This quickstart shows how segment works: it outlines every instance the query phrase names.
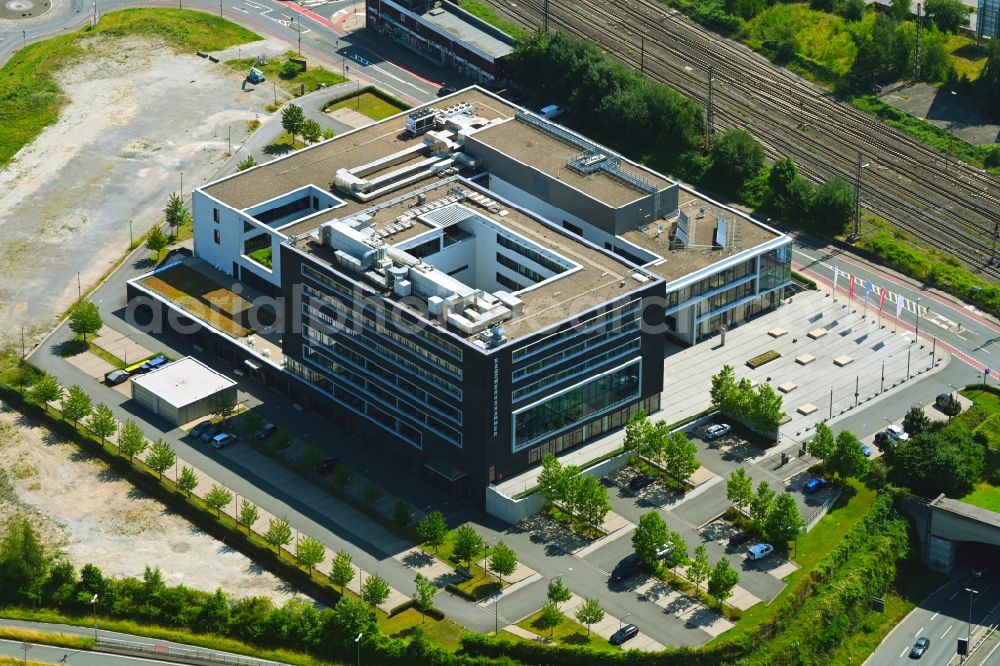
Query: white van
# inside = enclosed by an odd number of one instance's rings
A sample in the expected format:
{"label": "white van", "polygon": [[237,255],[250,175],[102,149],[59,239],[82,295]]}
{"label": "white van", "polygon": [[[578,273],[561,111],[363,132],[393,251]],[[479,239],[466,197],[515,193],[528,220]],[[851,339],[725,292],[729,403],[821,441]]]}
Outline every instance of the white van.
{"label": "white van", "polygon": [[885,433],[889,438],[892,441],[897,443],[909,440],[909,434],[899,425],[891,424],[886,428]]}
{"label": "white van", "polygon": [[544,118],[548,119],[552,119],[558,117],[564,113],[564,109],[556,105],[552,104],[540,109],[540,113]]}

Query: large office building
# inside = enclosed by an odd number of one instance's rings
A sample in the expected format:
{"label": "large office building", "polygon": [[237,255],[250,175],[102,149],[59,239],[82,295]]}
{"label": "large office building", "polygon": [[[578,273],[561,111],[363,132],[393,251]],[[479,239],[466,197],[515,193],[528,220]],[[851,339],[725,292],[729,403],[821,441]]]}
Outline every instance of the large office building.
{"label": "large office building", "polygon": [[996,38],[1000,37],[1000,0],[979,0],[978,9],[976,16],[976,29],[978,41],[982,42],[984,37]]}
{"label": "large office building", "polygon": [[[572,132],[476,87],[201,187],[193,193],[196,259],[142,276],[130,282],[130,305],[151,306],[157,319],[196,337],[200,346],[295,397],[298,403],[357,426],[372,444],[389,449],[396,464],[425,472],[458,491],[481,499],[487,485],[528,469],[548,453],[566,450],[620,427],[640,408],[651,414],[670,407],[660,399],[666,385],[677,385],[663,361],[667,339],[689,344],[778,306],[790,278],[790,239]],[[199,293],[176,298],[185,284]]]}

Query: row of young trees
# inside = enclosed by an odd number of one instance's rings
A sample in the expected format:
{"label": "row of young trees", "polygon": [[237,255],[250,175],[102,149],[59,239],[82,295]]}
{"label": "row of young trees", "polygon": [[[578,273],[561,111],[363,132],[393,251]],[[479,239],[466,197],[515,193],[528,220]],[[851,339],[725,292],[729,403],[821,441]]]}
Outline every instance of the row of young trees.
{"label": "row of young trees", "polygon": [[[702,543],[695,548],[693,556],[688,556],[687,545],[680,534],[670,529],[657,511],[651,511],[641,516],[637,527],[632,536],[632,544],[635,551],[652,571],[659,573],[661,567],[676,571],[678,567],[686,566],[685,577],[700,590],[701,584],[707,581],[707,591],[721,607],[724,601],[730,597],[734,588],[739,581],[739,575],[731,566],[727,557],[720,558],[714,566],[710,565],[706,548]],[[661,559],[656,555],[666,547],[666,555]]]}
{"label": "row of young trees", "polygon": [[808,452],[823,462],[824,472],[836,478],[862,478],[867,475],[870,470],[870,462],[861,450],[862,444],[854,434],[846,430],[839,432],[835,438],[831,430],[825,423],[819,422],[816,427],[816,434],[808,445]]}
{"label": "row of young trees", "polygon": [[627,422],[625,431],[624,448],[662,470],[676,481],[684,482],[701,466],[696,457],[697,447],[689,441],[686,434],[681,431],[671,432],[664,420],[660,420],[653,425],[644,411],[640,410]]}
{"label": "row of young trees", "polygon": [[539,491],[549,504],[555,506],[576,518],[586,526],[595,530],[600,528],[606,515],[611,509],[606,488],[593,476],[582,474],[577,466],[562,466],[553,454],[548,454],[541,460],[542,470],[538,478]]}
{"label": "row of young trees", "polygon": [[[467,570],[485,549],[489,554],[486,560],[488,571],[496,574],[499,578],[502,586],[504,576],[511,576],[517,567],[517,555],[503,540],[498,540],[497,544],[490,549],[480,534],[469,524],[462,524],[451,535],[452,555],[458,562],[464,562]],[[449,530],[444,516],[440,511],[436,510],[424,515],[416,524],[416,531],[424,543],[433,548],[436,554],[448,538]]]}
{"label": "row of young trees", "polygon": [[[547,601],[540,610],[532,624],[541,630],[549,629],[550,637],[565,618],[559,606],[572,598],[572,593],[564,584],[561,577],[557,577],[550,580],[547,589]],[[574,616],[579,622],[587,627],[587,635],[590,635],[591,625],[599,622],[604,619],[606,613],[596,598],[586,597],[583,603],[574,611]]]}
{"label": "row of young trees", "polygon": [[783,416],[782,405],[782,398],[768,383],[760,383],[755,391],[748,378],[743,378],[737,383],[733,367],[725,364],[720,372],[712,377],[710,391],[712,406],[727,415],[754,427],[763,432],[771,432],[777,428]]}
{"label": "row of young trees", "polygon": [[332,138],[335,133],[330,129],[324,131],[319,123],[314,120],[307,120],[302,108],[294,104],[289,104],[282,110],[281,119],[281,126],[294,138],[300,135],[306,143],[316,143],[322,140]]}
{"label": "row of young trees", "polygon": [[761,481],[755,492],[752,485],[752,480],[743,467],[733,470],[727,482],[727,497],[736,509],[740,516],[748,516],[748,528],[765,539],[774,542],[786,542],[795,540],[802,531],[805,525],[794,498],[787,492],[776,493],[766,481]]}

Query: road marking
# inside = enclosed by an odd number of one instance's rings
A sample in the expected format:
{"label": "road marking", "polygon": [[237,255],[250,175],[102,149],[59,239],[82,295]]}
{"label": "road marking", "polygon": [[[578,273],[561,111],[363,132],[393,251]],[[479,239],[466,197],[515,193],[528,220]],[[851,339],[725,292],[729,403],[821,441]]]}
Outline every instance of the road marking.
{"label": "road marking", "polygon": [[914,635],[914,637],[917,637],[923,632],[924,628],[925,627],[922,627],[916,631]]}
{"label": "road marking", "polygon": [[939,614],[940,613],[936,612],[931,616],[930,621],[932,621],[938,617]]}
{"label": "road marking", "polygon": [[900,655],[901,660],[906,655],[910,648],[906,647],[905,646],[903,650],[900,654]]}
{"label": "road marking", "polygon": [[946,631],[945,631],[941,636],[942,641],[949,632],[950,632],[954,625],[950,625]]}
{"label": "road marking", "polygon": [[373,69],[383,73],[384,75],[389,77],[403,84],[411,87],[419,92],[424,92],[421,88],[390,73],[381,66],[377,65],[370,67]]}
{"label": "road marking", "polygon": [[949,601],[951,601],[955,599],[955,598],[958,594],[960,590],[956,589],[956,591],[949,597]]}
{"label": "road marking", "polygon": [[233,8],[238,11],[240,11],[244,13],[249,14],[249,11],[244,8],[236,6],[233,7]]}

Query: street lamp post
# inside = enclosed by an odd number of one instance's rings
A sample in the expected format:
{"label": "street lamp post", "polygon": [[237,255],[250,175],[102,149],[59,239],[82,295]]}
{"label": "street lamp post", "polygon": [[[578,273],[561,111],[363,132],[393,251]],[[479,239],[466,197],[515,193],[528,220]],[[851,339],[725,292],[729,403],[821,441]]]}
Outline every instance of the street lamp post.
{"label": "street lamp post", "polygon": [[914,341],[917,342],[919,338],[919,332],[920,314],[919,310],[920,306],[921,297],[917,297],[915,305],[916,311],[915,339]]}
{"label": "street lamp post", "polygon": [[[965,589],[969,594],[970,603],[969,606],[968,629],[967,638],[967,648],[966,653],[971,645],[971,633],[972,629],[971,625],[973,601],[975,596],[979,594],[979,591],[972,588],[966,587]],[[962,663],[964,663],[967,655],[963,655]]]}
{"label": "street lamp post", "polygon": [[620,618],[620,625],[619,630],[621,630],[623,626],[624,622],[624,619],[632,615],[632,613],[627,613],[627,614]]}
{"label": "street lamp post", "polygon": [[98,594],[94,594],[91,601],[93,609],[94,625],[95,643],[98,638],[98,625],[96,611],[96,603],[98,599]]}
{"label": "street lamp post", "polygon": [[484,543],[484,553],[483,566],[484,572],[488,575],[489,573],[487,564],[487,560],[488,550],[490,546],[490,543],[497,541],[499,537],[492,537],[494,538],[487,539]]}
{"label": "street lamp post", "polygon": [[354,641],[357,647],[357,666],[360,666],[360,641],[363,636],[363,633],[359,633],[357,637]]}

